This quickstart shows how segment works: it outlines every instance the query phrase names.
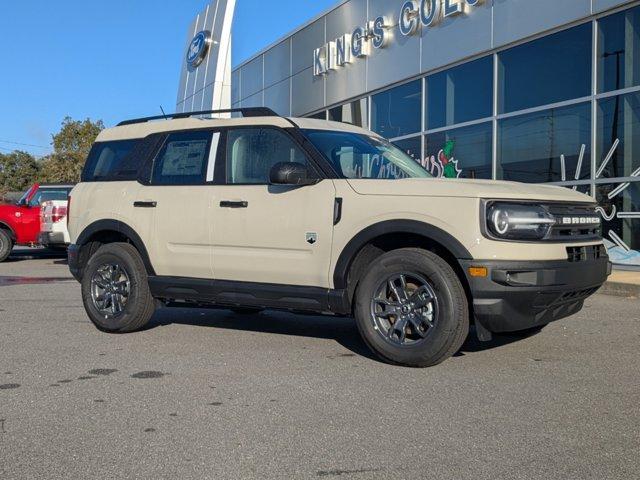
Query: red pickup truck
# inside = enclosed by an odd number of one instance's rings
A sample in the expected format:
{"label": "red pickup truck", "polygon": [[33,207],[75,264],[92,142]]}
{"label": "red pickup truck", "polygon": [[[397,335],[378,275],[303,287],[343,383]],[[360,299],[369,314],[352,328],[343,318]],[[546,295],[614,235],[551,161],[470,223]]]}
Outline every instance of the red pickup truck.
{"label": "red pickup truck", "polygon": [[66,200],[73,186],[69,184],[33,184],[16,204],[6,204],[0,205],[0,262],[7,259],[14,245],[26,245],[33,246],[37,244],[40,227],[40,212],[42,203],[49,200]]}

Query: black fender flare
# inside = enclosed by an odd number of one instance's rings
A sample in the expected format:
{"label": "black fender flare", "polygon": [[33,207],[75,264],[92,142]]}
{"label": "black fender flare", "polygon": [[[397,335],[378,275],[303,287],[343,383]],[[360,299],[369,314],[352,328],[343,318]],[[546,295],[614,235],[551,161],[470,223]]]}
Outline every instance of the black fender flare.
{"label": "black fender flare", "polygon": [[17,237],[14,230],[13,229],[9,224],[3,221],[0,221],[0,229],[7,230],[9,233],[10,237],[14,243],[16,241]]}
{"label": "black fender flare", "polygon": [[79,248],[87,244],[92,236],[98,233],[111,231],[119,233],[127,237],[140,254],[148,274],[149,275],[155,275],[155,271],[152,265],[147,251],[143,241],[133,228],[126,224],[120,221],[111,219],[104,219],[95,222],[87,226],[78,237],[76,244]]}
{"label": "black fender flare", "polygon": [[413,220],[390,220],[374,224],[361,231],[349,241],[339,256],[333,275],[334,289],[347,289],[347,279],[351,265],[356,256],[364,246],[377,237],[388,234],[416,234],[437,243],[447,250],[458,260],[473,258],[470,252],[455,238],[450,234],[439,228],[427,223]]}

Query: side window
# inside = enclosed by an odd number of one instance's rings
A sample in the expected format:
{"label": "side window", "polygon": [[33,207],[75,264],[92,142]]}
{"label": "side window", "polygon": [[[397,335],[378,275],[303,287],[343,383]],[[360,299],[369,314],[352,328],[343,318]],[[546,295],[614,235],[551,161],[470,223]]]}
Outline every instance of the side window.
{"label": "side window", "polygon": [[169,134],[163,146],[156,157],[153,168],[152,184],[159,185],[197,185],[205,183],[211,140],[213,135],[211,131],[195,131]]}
{"label": "side window", "polygon": [[238,129],[229,131],[227,139],[226,166],[226,184],[268,184],[270,171],[275,164],[282,162],[295,162],[308,165],[306,155],[285,133],[273,128],[263,128],[259,129]]}
{"label": "side window", "polygon": [[95,143],[92,148],[87,159],[82,175],[82,182],[116,180],[132,180],[136,178],[137,172],[137,165],[132,165],[136,159],[130,159],[126,161],[135,146],[140,140],[135,139],[133,140],[127,140],[103,142]]}

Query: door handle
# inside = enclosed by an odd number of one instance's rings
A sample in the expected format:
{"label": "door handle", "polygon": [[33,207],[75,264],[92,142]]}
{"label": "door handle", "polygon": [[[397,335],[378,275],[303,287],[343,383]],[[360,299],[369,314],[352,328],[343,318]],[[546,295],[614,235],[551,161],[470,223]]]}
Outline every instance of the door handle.
{"label": "door handle", "polygon": [[133,205],[136,208],[154,208],[158,205],[156,201],[135,201]]}
{"label": "door handle", "polygon": [[220,207],[225,208],[247,208],[248,206],[248,202],[246,201],[221,201],[220,203]]}

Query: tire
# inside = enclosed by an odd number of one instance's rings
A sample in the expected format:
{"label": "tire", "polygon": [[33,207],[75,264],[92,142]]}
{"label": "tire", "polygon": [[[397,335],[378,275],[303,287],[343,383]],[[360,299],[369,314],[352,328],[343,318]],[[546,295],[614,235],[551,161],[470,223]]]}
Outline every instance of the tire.
{"label": "tire", "polygon": [[[111,333],[124,333],[136,331],[144,327],[150,320],[155,310],[155,303],[149,288],[146,270],[140,255],[134,247],[126,243],[112,243],[100,247],[89,260],[84,271],[81,284],[83,303],[88,316],[98,329]],[[111,302],[103,299],[112,294]],[[128,296],[122,295],[123,290],[128,290]],[[99,300],[101,292],[103,300]],[[101,286],[107,285],[107,290]]]}
{"label": "tire", "polygon": [[8,231],[0,228],[0,262],[5,261],[9,256],[12,250],[14,244],[12,239]]}
{"label": "tire", "polygon": [[[355,315],[357,326],[364,341],[373,352],[384,361],[392,364],[413,367],[429,367],[441,363],[459,350],[469,332],[469,314],[468,303],[464,288],[450,265],[440,257],[429,251],[407,248],[389,252],[377,258],[362,278],[355,294]],[[407,294],[399,295],[391,287],[390,279],[398,289],[403,285]],[[388,318],[376,313],[388,310],[401,313],[397,315],[391,314]],[[402,320],[407,327],[396,329]],[[396,300],[400,296],[405,297],[404,304]],[[384,305],[373,299],[384,298]]]}
{"label": "tire", "polygon": [[242,315],[254,315],[259,313],[263,311],[265,309],[254,307],[234,307],[229,309],[235,314]]}

